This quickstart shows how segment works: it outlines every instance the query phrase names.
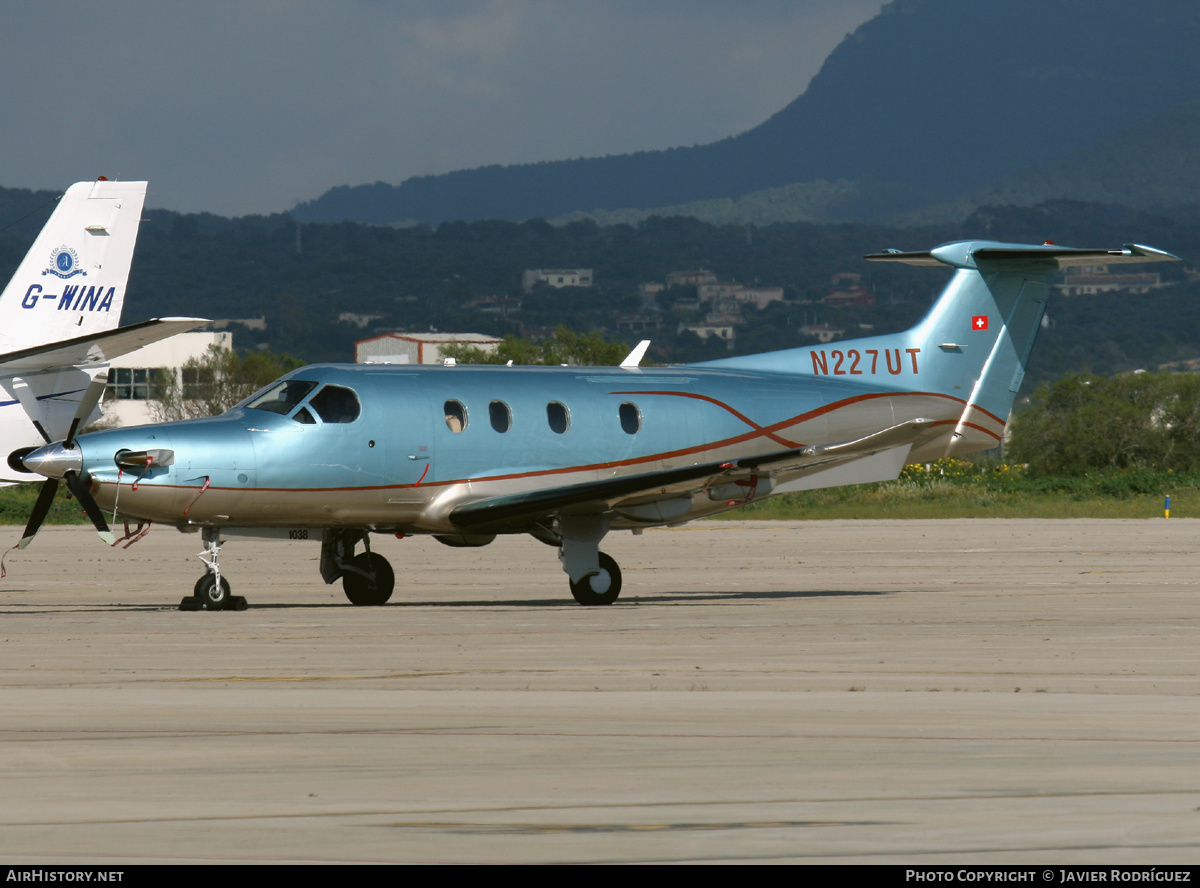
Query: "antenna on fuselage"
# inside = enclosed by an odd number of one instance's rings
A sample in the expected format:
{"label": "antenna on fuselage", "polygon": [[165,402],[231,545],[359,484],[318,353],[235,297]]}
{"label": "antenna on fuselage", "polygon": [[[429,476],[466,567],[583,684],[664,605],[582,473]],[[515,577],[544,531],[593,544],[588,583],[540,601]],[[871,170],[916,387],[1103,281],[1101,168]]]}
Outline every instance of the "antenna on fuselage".
{"label": "antenna on fuselage", "polygon": [[651,343],[651,340],[642,340],[619,365],[623,369],[634,369],[638,367],[647,350]]}

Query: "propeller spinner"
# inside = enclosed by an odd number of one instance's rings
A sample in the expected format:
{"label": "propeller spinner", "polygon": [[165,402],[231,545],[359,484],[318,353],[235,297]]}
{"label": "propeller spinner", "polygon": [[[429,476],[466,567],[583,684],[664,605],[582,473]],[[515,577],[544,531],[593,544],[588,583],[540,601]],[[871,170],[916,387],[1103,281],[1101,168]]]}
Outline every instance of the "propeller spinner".
{"label": "propeller spinner", "polygon": [[60,479],[65,481],[68,489],[84,509],[101,539],[108,545],[113,545],[116,540],[87,485],[80,476],[83,460],[81,451],[75,444],[75,438],[80,425],[92,413],[104,392],[106,379],[105,374],[96,374],[84,393],[64,441],[51,443],[47,434],[40,424],[35,424],[48,444],[25,455],[21,461],[25,468],[46,477],[18,547],[23,550],[32,542],[47,515],[58,489]]}

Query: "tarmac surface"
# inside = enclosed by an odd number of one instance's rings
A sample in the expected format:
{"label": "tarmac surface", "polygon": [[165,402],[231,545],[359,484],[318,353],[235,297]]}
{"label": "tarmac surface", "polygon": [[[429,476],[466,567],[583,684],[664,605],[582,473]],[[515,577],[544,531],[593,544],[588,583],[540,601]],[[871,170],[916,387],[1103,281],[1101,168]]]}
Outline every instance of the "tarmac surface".
{"label": "tarmac surface", "polygon": [[222,572],[251,604],[244,612],[184,613],[175,608],[200,575],[199,538],[160,527],[128,551],[105,549],[89,528],[46,528],[30,550],[9,553],[0,587],[0,863],[381,862],[859,862],[915,864],[1195,864],[1200,856],[1200,520],[711,522],[609,537],[603,546],[622,566],[626,588],[612,608],[582,608],[572,602],[554,550],[528,538],[501,539],[485,549],[448,549],[429,539],[375,540],[397,571],[397,592],[384,608],[356,608],[319,579],[317,544],[234,540],[222,552]]}

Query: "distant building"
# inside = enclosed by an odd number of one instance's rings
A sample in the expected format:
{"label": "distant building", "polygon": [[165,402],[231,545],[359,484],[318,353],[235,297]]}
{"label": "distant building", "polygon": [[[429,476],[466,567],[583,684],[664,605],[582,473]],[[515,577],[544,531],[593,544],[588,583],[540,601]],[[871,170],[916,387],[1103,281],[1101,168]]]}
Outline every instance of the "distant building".
{"label": "distant building", "polygon": [[444,361],[440,348],[450,344],[461,344],[479,348],[489,353],[494,352],[502,340],[487,335],[471,333],[438,333],[415,334],[388,333],[355,342],[355,363],[429,364],[440,364]]}
{"label": "distant building", "polygon": [[341,312],[338,316],[338,322],[349,324],[364,329],[371,324],[385,318],[387,314],[381,313],[365,313]]}
{"label": "distant building", "polygon": [[700,338],[706,340],[710,338],[716,338],[725,341],[731,349],[736,338],[736,329],[734,325],[729,323],[704,323],[702,324],[680,324],[676,332],[690,331],[694,333]]}
{"label": "distant building", "polygon": [[164,374],[173,374],[182,392],[187,387],[182,368],[187,361],[204,357],[212,345],[227,349],[232,349],[232,332],[187,332],[153,343],[113,360],[110,365],[103,404],[104,420],[119,426],[139,425],[155,421],[151,413],[151,399],[156,390],[164,381]]}
{"label": "distant building", "polygon": [[861,283],[861,275],[857,273],[844,272],[833,275],[830,290],[824,300],[825,304],[836,307],[854,306],[859,307],[871,307],[877,303],[874,294]]}
{"label": "distant building", "polygon": [[784,297],[783,287],[743,287],[731,295],[742,305],[752,304],[760,310],[773,302],[782,301]]}
{"label": "distant building", "polygon": [[537,283],[543,283],[553,288],[574,287],[591,287],[593,280],[593,269],[576,268],[574,269],[525,269],[523,276],[523,288],[526,293],[530,292]]}
{"label": "distant building", "polygon": [[1144,294],[1164,286],[1158,273],[1124,274],[1115,274],[1107,273],[1107,266],[1094,266],[1093,269],[1104,269],[1104,272],[1085,274],[1071,274],[1064,276],[1062,283],[1055,286],[1064,295],[1070,296],[1093,295],[1106,292],[1125,292],[1133,294]]}
{"label": "distant building", "polygon": [[717,282],[716,274],[704,269],[694,269],[692,270],[673,271],[666,276],[666,287],[687,286],[698,286]]}
{"label": "distant building", "polygon": [[821,343],[827,343],[845,336],[845,328],[837,328],[827,324],[818,324],[816,325],[806,325],[798,330],[803,335],[814,337]]}
{"label": "distant building", "polygon": [[655,308],[657,305],[657,296],[666,289],[665,284],[658,282],[639,283],[638,292],[644,307],[649,308]]}
{"label": "distant building", "polygon": [[[762,287],[750,288],[737,285],[721,285],[709,285],[715,288],[707,291],[720,294],[708,300],[713,308],[720,312],[733,315],[740,314],[746,306],[753,306],[760,310],[772,302],[783,300],[783,287]],[[707,288],[700,287],[698,291],[704,292]]]}
{"label": "distant building", "polygon": [[635,332],[660,329],[663,324],[662,316],[657,313],[644,314],[640,313],[628,314],[617,313],[615,320],[615,327],[618,332]]}
{"label": "distant building", "polygon": [[735,282],[711,282],[697,285],[697,296],[701,301],[716,302],[722,300],[743,289],[741,285]]}
{"label": "distant building", "polygon": [[209,326],[214,330],[224,330],[233,324],[241,325],[249,330],[260,331],[265,331],[267,327],[265,315],[255,318],[232,318],[213,320]]}
{"label": "distant building", "polygon": [[480,313],[506,316],[520,311],[522,307],[522,300],[516,297],[491,294],[474,298],[467,303],[467,307],[471,308]]}

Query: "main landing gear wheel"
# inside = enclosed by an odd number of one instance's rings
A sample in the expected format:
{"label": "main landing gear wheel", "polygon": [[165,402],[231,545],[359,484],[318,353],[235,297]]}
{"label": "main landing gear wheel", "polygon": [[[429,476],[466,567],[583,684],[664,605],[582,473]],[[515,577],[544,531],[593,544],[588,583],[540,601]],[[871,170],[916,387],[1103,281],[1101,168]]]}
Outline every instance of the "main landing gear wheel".
{"label": "main landing gear wheel", "polygon": [[385,604],[391,596],[394,586],[394,573],[387,559],[376,553],[363,552],[353,558],[350,565],[357,571],[347,571],[342,578],[344,592],[351,603],[357,606],[376,606]]}
{"label": "main landing gear wheel", "polygon": [[579,582],[570,582],[571,592],[576,601],[583,606],[596,606],[609,605],[617,600],[622,586],[621,572],[615,560],[602,551],[598,555],[600,572],[586,577]]}

